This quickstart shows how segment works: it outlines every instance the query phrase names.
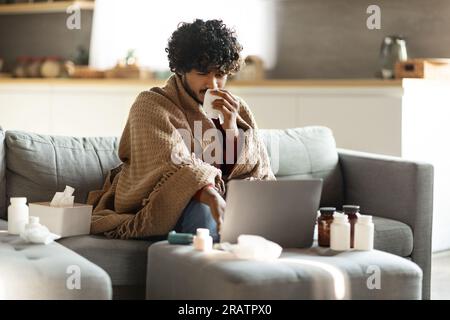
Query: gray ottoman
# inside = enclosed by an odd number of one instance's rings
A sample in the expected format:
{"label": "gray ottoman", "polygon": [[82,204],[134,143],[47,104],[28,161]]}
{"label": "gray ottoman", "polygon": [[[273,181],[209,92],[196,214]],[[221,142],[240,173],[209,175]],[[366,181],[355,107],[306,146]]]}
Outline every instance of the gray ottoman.
{"label": "gray ottoman", "polygon": [[6,231],[0,231],[0,300],[7,299],[111,299],[112,295],[111,281],[107,273],[102,269],[81,256],[57,243],[52,243],[48,245],[25,243],[20,237],[8,235]]}
{"label": "gray ottoman", "polygon": [[147,299],[421,299],[422,271],[416,264],[406,259],[381,251],[353,251],[337,253],[325,248],[315,247],[304,249],[285,249],[278,261],[262,262],[236,259],[231,253],[215,250],[209,253],[196,252],[191,246],[170,245],[165,241],[152,245],[148,252],[147,289]]}

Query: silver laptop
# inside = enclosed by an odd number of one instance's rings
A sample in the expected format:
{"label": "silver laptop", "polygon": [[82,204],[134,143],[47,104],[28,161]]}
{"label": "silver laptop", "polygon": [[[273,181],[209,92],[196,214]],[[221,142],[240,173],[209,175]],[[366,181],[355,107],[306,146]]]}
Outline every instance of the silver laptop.
{"label": "silver laptop", "polygon": [[229,182],[227,190],[225,215],[220,234],[221,242],[237,243],[238,236],[242,234],[258,235],[275,242],[286,248],[300,248],[311,247],[313,240],[314,228],[321,197],[322,185],[322,179],[309,179],[308,180],[258,181],[234,180]]}

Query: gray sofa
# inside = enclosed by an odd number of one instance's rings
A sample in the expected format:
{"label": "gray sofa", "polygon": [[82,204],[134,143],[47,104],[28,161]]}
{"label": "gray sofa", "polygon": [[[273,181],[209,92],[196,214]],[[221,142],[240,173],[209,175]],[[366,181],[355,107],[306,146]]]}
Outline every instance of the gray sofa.
{"label": "gray sofa", "polygon": [[[375,248],[412,260],[420,266],[423,272],[423,299],[429,299],[430,293],[431,246],[433,183],[433,167],[428,164],[409,161],[397,158],[336,149],[335,142],[331,131],[323,127],[308,127],[284,130],[261,130],[261,135],[268,148],[272,166],[278,179],[295,179],[313,177],[323,178],[324,182],[321,205],[340,207],[344,204],[359,204],[363,213],[374,215],[375,231]],[[10,196],[26,196],[29,202],[47,201],[58,191],[69,185],[75,188],[75,202],[85,202],[89,191],[101,188],[108,170],[120,163],[117,153],[119,139],[115,137],[94,137],[84,138],[41,135],[22,131],[4,131],[0,129],[0,219],[5,219]],[[99,235],[88,235],[61,239],[59,242],[104,269],[111,277],[114,299],[145,298],[147,251],[152,242],[144,240],[111,240]],[[0,225],[6,227],[4,221]]]}

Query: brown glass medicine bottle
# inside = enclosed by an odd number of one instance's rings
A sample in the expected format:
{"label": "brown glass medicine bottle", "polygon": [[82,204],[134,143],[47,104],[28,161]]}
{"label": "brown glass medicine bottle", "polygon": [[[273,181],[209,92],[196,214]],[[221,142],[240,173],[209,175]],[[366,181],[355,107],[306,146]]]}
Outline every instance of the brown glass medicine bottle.
{"label": "brown glass medicine bottle", "polygon": [[333,215],[336,210],[336,208],[332,207],[321,207],[320,209],[319,207],[320,215],[317,220],[318,228],[318,242],[319,246],[324,247],[329,247],[330,245],[330,228],[331,224],[333,221]]}

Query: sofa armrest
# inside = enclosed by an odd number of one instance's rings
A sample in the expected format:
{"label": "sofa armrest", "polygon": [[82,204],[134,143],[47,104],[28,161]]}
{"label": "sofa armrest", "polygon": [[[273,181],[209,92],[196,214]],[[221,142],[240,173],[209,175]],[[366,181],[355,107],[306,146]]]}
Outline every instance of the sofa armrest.
{"label": "sofa armrest", "polygon": [[344,181],[344,198],[346,203],[360,204],[362,212],[378,216],[397,220],[407,224],[411,227],[414,234],[412,258],[422,269],[424,274],[423,299],[429,299],[431,260],[432,218],[433,212],[433,165],[425,163],[410,161],[395,157],[338,149],[339,159]]}

